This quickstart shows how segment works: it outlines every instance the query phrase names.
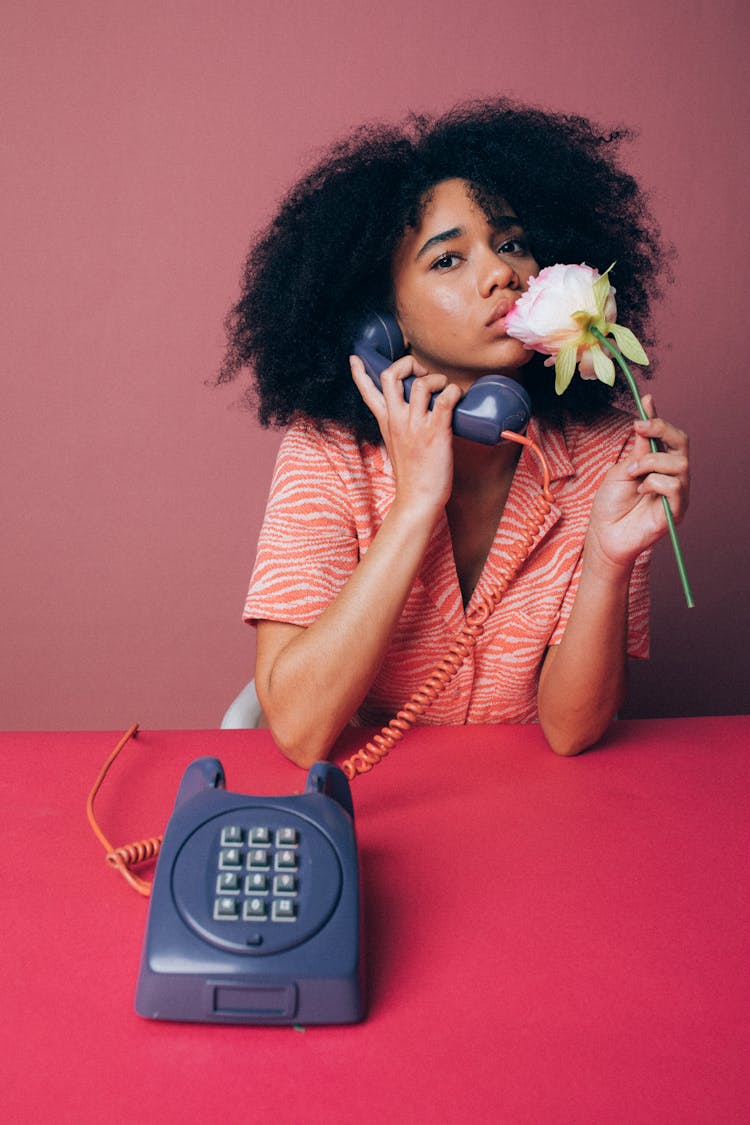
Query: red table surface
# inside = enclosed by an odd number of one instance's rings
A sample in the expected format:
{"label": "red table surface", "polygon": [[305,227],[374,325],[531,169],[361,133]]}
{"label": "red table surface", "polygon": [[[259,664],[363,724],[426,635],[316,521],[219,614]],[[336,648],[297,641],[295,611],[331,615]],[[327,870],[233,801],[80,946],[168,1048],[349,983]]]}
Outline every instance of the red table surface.
{"label": "red table surface", "polygon": [[[488,1123],[531,1125],[750,1122],[749,979],[750,717],[620,722],[602,747],[576,759],[558,759],[546,747],[537,727],[420,728],[414,731],[374,772],[353,781],[363,889],[369,1010],[362,1025],[305,1029],[174,1024],[141,1020],[132,1009],[147,905],[107,864],[85,818],[85,797],[118,734],[21,733],[0,735],[4,876],[2,1045],[2,1113],[11,1122],[171,1123],[201,1121]],[[104,831],[116,845],[157,832],[165,825],[183,769],[194,758],[209,753],[223,760],[229,790],[267,795],[300,791],[306,775],[281,757],[266,732],[143,732],[122,753],[102,791],[96,808]]]}

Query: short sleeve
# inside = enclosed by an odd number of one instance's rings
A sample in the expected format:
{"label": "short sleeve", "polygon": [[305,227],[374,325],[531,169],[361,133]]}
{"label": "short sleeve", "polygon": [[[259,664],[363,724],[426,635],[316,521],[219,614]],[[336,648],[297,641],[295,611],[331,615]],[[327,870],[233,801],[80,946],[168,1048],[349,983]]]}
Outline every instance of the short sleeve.
{"label": "short sleeve", "polygon": [[325,438],[310,428],[295,426],[286,434],[279,449],[250,585],[242,619],[252,624],[265,619],[306,626],[312,624],[340,591],[356,566],[359,558],[359,546],[354,518],[341,468]]}

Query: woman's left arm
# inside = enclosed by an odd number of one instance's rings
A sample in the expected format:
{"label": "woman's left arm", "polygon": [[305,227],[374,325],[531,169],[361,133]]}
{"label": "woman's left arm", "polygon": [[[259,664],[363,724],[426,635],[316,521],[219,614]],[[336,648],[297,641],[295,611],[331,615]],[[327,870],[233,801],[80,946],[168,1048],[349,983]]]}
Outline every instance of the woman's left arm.
{"label": "woman's left arm", "polygon": [[[661,496],[667,497],[676,523],[680,521],[687,509],[689,488],[688,438],[681,430],[654,416],[653,399],[647,394],[642,400],[650,421],[636,421],[632,458],[614,465],[606,474],[596,494],[584,546],[580,582],[561,644],[550,648],[543,662],[538,687],[538,713],[543,732],[553,750],[562,755],[575,755],[598,741],[624,701],[626,686],[629,582],[636,558],[668,531]],[[661,443],[661,452],[650,452],[650,437]]]}

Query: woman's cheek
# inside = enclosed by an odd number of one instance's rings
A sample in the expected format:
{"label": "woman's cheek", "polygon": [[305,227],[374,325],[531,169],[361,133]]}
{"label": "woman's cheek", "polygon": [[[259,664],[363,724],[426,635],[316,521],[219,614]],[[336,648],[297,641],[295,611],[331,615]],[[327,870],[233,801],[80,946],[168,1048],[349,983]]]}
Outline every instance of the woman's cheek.
{"label": "woman's cheek", "polygon": [[418,340],[424,341],[438,339],[459,338],[467,322],[467,306],[465,300],[453,290],[438,290],[431,293],[428,298],[415,302],[409,302],[399,307],[398,318],[410,343],[415,347]]}

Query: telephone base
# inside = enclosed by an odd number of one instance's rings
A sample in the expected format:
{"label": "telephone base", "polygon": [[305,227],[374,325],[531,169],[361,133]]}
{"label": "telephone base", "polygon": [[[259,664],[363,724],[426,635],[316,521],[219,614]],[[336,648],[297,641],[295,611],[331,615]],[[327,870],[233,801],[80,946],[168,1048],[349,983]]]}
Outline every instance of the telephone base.
{"label": "telephone base", "polygon": [[276,985],[270,978],[253,985],[238,983],[231,977],[220,980],[177,975],[143,982],[139,988],[136,1011],[145,1018],[178,1022],[206,1022],[226,1024],[271,1025],[293,1025],[347,1024],[362,1021],[364,1006],[359,974],[355,973],[348,979],[280,979]]}
{"label": "telephone base", "polygon": [[136,1011],[144,1018],[230,1024],[349,1024],[364,1018],[364,999],[358,861],[350,790],[341,769],[319,762],[309,773],[305,793],[287,797],[253,797],[224,791],[224,772],[217,759],[200,759],[187,767],[157,863],[136,996]]}

